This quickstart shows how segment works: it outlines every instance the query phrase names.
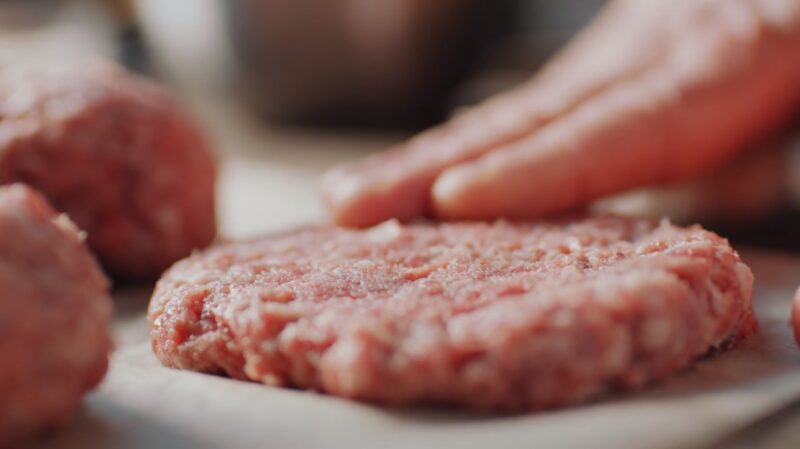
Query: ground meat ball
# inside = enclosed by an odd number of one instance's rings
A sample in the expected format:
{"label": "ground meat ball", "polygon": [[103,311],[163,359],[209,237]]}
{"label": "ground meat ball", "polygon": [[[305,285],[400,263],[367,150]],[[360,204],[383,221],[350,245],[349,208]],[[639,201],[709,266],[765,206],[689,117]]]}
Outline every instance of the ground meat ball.
{"label": "ground meat ball", "polygon": [[215,236],[214,192],[215,164],[205,141],[172,96],[154,84],[109,65],[98,65],[82,70],[56,70],[45,72],[14,71],[0,75],[0,183],[24,182],[43,192],[57,209],[66,212],[88,235],[88,243],[109,273],[120,278],[156,277],[173,262],[189,254],[193,249],[206,246]]}
{"label": "ground meat ball", "polygon": [[21,185],[0,187],[0,309],[0,361],[0,448],[38,431],[62,424],[78,406],[84,393],[99,383],[106,372],[110,348],[109,323],[112,306],[107,281],[94,258],[80,238],[77,230],[65,215],[57,215],[41,195]]}
{"label": "ground meat ball", "polygon": [[351,398],[388,403],[436,402],[482,409],[538,409],[577,403],[611,387],[633,388],[668,376],[714,348],[732,343],[757,329],[751,306],[752,274],[725,240],[698,227],[683,228],[634,219],[603,217],[553,223],[513,224],[504,222],[401,225],[393,220],[367,230],[319,227],[217,247],[177,263],[159,280],[149,308],[154,352],[165,365],[281,385],[319,390]]}

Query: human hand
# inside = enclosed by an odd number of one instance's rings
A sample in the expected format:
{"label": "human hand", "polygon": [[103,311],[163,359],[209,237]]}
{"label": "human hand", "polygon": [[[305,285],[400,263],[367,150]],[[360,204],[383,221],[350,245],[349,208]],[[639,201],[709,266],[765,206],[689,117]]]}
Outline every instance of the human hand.
{"label": "human hand", "polygon": [[695,176],[727,161],[784,124],[800,101],[800,0],[617,0],[536,76],[524,85],[491,99],[385,153],[332,170],[322,179],[323,195],[339,225],[367,226],[392,217],[408,219],[425,214],[445,219],[531,218],[576,208],[598,198],[635,187],[664,183]]}

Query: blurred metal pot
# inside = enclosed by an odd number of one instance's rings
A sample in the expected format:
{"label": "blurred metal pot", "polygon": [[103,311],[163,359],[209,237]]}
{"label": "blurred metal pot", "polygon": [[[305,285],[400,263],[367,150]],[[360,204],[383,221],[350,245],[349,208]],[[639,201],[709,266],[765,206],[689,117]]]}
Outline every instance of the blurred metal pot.
{"label": "blurred metal pot", "polygon": [[443,110],[444,101],[449,91],[464,74],[480,40],[480,0],[225,0],[226,17],[241,70],[245,97],[270,118],[292,121],[369,125],[419,125],[427,123]]}

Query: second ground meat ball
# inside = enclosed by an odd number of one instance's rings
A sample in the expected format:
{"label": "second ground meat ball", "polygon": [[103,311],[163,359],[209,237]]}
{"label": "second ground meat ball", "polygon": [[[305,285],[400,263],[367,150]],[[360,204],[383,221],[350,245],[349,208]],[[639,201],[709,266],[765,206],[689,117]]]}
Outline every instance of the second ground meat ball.
{"label": "second ground meat ball", "polygon": [[0,447],[20,447],[13,444],[42,430],[62,424],[71,417],[85,393],[100,382],[108,368],[108,354],[111,349],[110,324],[112,303],[108,291],[108,282],[94,258],[80,238],[79,232],[66,216],[57,214],[41,195],[23,185],[0,187]]}
{"label": "second ground meat ball", "polygon": [[109,65],[98,65],[83,70],[13,73],[0,75],[0,183],[23,182],[43,192],[57,209],[68,213],[88,235],[88,243],[109,273],[118,278],[143,278],[156,276],[173,262],[189,254],[193,249],[206,246],[215,236],[214,187],[216,166],[206,141],[172,96],[154,84]]}

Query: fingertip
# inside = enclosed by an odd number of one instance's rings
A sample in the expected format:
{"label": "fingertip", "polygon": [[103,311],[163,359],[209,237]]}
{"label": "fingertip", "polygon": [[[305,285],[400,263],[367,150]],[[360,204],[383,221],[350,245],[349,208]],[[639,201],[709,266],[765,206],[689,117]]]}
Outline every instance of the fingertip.
{"label": "fingertip", "polygon": [[392,218],[406,221],[424,215],[427,209],[429,182],[412,177],[393,176],[378,169],[366,174],[362,169],[352,170],[345,166],[333,170],[325,174],[320,183],[322,198],[336,224],[341,226],[361,228],[371,226]]}
{"label": "fingertip", "polygon": [[365,188],[364,182],[361,178],[350,173],[347,167],[339,167],[328,171],[324,174],[319,183],[320,193],[324,204],[327,208],[336,224],[341,226],[356,227],[369,225],[363,216],[361,202]]}
{"label": "fingertip", "polygon": [[337,210],[342,206],[347,204],[357,193],[360,188],[358,178],[348,175],[345,167],[337,167],[324,173],[319,182],[320,193],[325,204],[330,210]]}
{"label": "fingertip", "polygon": [[445,171],[437,178],[432,187],[431,194],[432,203],[435,215],[441,219],[452,220],[470,218],[477,209],[474,204],[464,200],[469,198],[469,186],[472,175],[468,169],[461,167],[455,167]]}

